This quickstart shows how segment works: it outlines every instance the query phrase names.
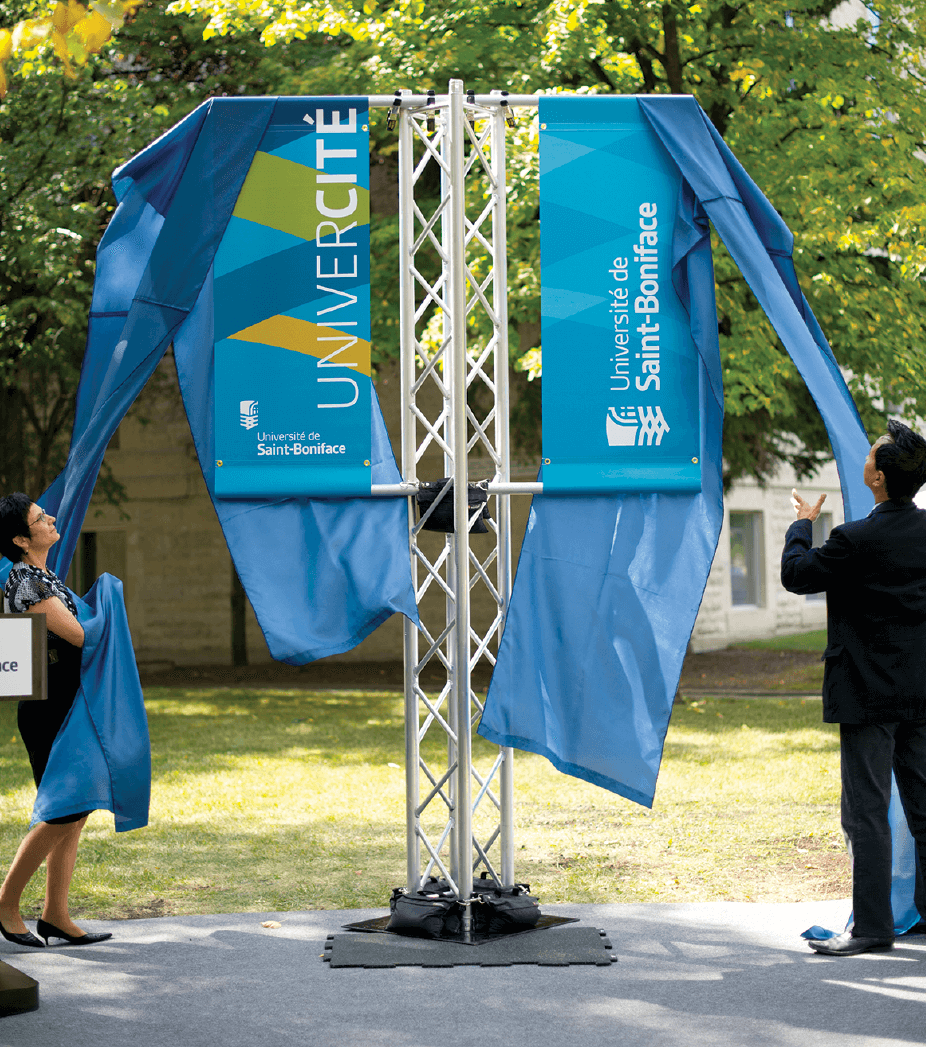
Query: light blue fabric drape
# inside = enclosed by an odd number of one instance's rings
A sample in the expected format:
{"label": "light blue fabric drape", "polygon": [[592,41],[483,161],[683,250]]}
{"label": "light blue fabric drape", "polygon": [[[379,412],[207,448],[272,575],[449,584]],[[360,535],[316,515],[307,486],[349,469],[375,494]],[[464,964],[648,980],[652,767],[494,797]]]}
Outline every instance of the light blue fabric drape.
{"label": "light blue fabric drape", "polygon": [[[484,738],[545,755],[557,768],[651,807],[665,738],[685,651],[705,586],[722,521],[721,464],[722,395],[707,218],[712,223],[741,270],[804,379],[824,419],[839,471],[847,520],[864,515],[873,504],[860,472],[870,444],[838,365],[799,286],[792,258],[793,236],[691,97],[639,98],[640,107],[683,177],[673,251],[675,288],[689,314],[700,359],[700,395],[707,428],[702,449],[703,490],[695,496],[663,494],[587,498],[542,496],[533,502],[496,667],[479,729]],[[912,840],[896,803],[891,815],[895,841],[894,914],[899,929],[917,922],[912,903]],[[575,122],[582,123],[585,99],[574,99]]]}
{"label": "light blue fabric drape", "polygon": [[[238,572],[274,657],[295,665],[352,648],[396,610],[416,618],[408,550],[405,500],[352,499],[340,500],[287,499],[271,503],[241,500],[215,499],[211,463],[215,461],[213,426],[213,317],[210,274],[189,319],[175,337],[174,352],[184,403],[203,473]],[[374,389],[372,411],[372,482],[394,483],[400,480]]]}
{"label": "light blue fabric drape", "polygon": [[872,495],[862,482],[861,465],[871,446],[837,362],[800,288],[793,262],[793,237],[781,217],[744,170],[692,97],[641,98],[641,108],[672,156],[749,285],[805,381],[825,423],[839,473],[847,520],[862,517],[873,507]]}
{"label": "light blue fabric drape", "polygon": [[[120,203],[100,244],[87,347],[82,370],[71,450],[65,470],[41,497],[44,507],[59,518],[60,541],[52,548],[48,565],[63,577],[70,563],[108,441],[170,344],[174,343],[182,393],[210,492],[213,467],[212,440],[211,271],[215,253],[277,98],[212,99],[114,173],[113,184]],[[297,665],[352,648],[396,611],[417,619],[407,543],[407,513],[405,500],[354,499],[319,503],[300,498],[272,501],[214,501],[233,559],[273,657]],[[373,483],[397,482],[399,478],[377,401],[373,400]]]}
{"label": "light blue fabric drape", "polygon": [[705,425],[702,437],[702,490],[698,493],[598,496],[544,496],[533,501],[500,650],[478,733],[490,740],[543,754],[560,770],[592,782],[649,807],[652,803],[664,740],[688,638],[695,621],[723,520],[721,469],[722,391],[709,231],[703,209],[683,185],[673,246],[673,281],[691,321],[691,333],[699,354],[699,393]]}
{"label": "light blue fabric drape", "polygon": [[272,111],[273,99],[250,99],[237,106],[223,105],[224,99],[208,102],[114,173],[113,183],[119,204],[98,248],[96,276],[70,452],[65,468],[42,498],[44,506],[59,518],[60,541],[50,550],[49,566],[63,578],[70,564],[107,444],[196,301],[255,150]]}
{"label": "light blue fabric drape", "polygon": [[117,833],[142,827],[148,824],[151,777],[151,760],[147,720],[141,688],[132,649],[121,581],[104,573],[83,599],[74,595],[85,637],[81,660],[81,683],[72,707],[53,744],[34,805],[32,824],[89,810],[107,810],[113,812]]}

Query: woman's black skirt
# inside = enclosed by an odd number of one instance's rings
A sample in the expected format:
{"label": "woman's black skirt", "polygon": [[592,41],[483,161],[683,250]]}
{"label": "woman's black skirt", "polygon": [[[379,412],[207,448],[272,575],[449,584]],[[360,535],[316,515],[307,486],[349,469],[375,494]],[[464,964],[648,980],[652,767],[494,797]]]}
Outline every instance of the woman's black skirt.
{"label": "woman's black skirt", "polygon": [[[46,700],[21,701],[18,706],[18,727],[27,750],[36,787],[40,784],[46,768],[52,745],[73,704],[80,683],[81,649],[49,633],[48,640],[49,660],[47,682],[48,696]],[[92,812],[83,812],[60,818],[48,819],[48,824],[66,824],[80,820]]]}

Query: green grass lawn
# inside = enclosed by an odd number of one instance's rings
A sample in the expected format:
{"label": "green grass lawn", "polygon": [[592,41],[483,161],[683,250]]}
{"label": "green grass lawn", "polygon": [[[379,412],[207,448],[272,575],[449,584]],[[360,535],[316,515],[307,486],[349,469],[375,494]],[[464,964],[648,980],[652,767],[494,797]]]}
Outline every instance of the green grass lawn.
{"label": "green grass lawn", "polygon": [[731,648],[739,648],[760,650],[803,651],[818,652],[822,654],[827,644],[827,633],[824,629],[803,633],[776,637],[769,639],[763,639],[732,644]]}
{"label": "green grass lawn", "polygon": [[[153,756],[152,822],[147,829],[116,835],[106,812],[92,815],[84,834],[72,892],[72,911],[85,917],[124,918],[169,914],[386,907],[390,890],[404,881],[404,734],[401,696],[392,693],[219,689],[209,690],[147,689]],[[838,827],[839,771],[838,734],[821,721],[820,701],[795,699],[707,699],[675,706],[653,811],[556,772],[541,756],[515,754],[516,876],[531,883],[542,902],[755,900],[785,901],[848,896],[850,875]],[[8,862],[26,828],[34,793],[25,753],[15,728],[15,703],[0,703],[0,865]],[[36,877],[26,897],[26,914],[38,915],[43,878]],[[491,761],[492,747],[477,739],[476,760]],[[428,758],[439,758],[436,741]]]}

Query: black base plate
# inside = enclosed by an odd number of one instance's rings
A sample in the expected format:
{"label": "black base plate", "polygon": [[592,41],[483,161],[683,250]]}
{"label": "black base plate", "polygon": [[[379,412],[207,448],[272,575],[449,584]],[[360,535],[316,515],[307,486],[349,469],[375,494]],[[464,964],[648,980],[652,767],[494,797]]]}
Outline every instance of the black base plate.
{"label": "black base plate", "polygon": [[[393,932],[331,935],[325,943],[324,959],[333,967],[354,967],[377,968],[403,966],[444,967],[468,965],[489,966],[509,966],[515,964],[562,966],[577,964],[608,966],[617,960],[605,932],[588,927],[561,927],[544,934],[537,933],[539,926],[534,929],[480,941],[478,949],[461,948],[462,942],[450,939],[428,939],[401,935]],[[349,929],[379,932],[386,929],[352,924]],[[558,923],[577,922],[555,917],[541,917],[541,923],[547,919]],[[381,923],[378,919],[363,924]],[[554,926],[546,922],[545,928]]]}
{"label": "black base plate", "polygon": [[385,933],[402,938],[413,938],[445,941],[468,945],[480,945],[503,938],[537,931],[556,926],[578,922],[577,918],[570,918],[551,916],[541,914],[537,924],[531,927],[499,933],[473,931],[469,942],[463,941],[462,932],[455,934],[442,934],[437,939],[394,931],[389,928],[390,915],[343,925],[345,930],[369,933]]}
{"label": "black base plate", "polygon": [[37,1010],[39,1005],[38,993],[39,983],[27,975],[5,963],[0,962],[0,1017],[7,1016]]}

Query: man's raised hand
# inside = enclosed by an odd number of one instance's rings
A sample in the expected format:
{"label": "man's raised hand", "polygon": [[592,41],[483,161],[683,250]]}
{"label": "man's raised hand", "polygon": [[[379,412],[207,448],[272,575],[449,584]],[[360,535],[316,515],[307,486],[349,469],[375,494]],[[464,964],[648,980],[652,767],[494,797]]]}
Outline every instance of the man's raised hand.
{"label": "man's raised hand", "polygon": [[819,515],[823,504],[826,498],[826,494],[821,494],[815,505],[812,505],[803,499],[798,493],[796,489],[792,489],[791,496],[791,501],[796,513],[797,520],[804,519],[812,521],[816,520]]}

